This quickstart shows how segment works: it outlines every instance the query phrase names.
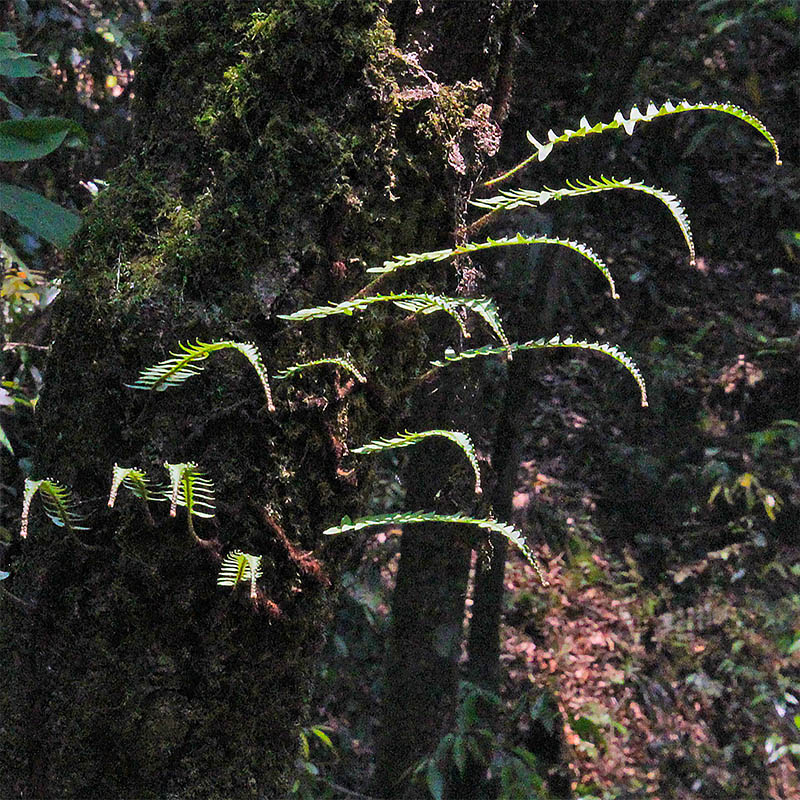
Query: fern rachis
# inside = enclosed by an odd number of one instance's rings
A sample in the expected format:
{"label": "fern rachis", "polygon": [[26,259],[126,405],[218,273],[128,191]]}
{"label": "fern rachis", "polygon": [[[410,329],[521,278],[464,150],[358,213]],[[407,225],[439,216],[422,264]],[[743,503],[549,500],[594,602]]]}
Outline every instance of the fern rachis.
{"label": "fern rachis", "polygon": [[249,581],[250,587],[249,595],[251,600],[257,600],[257,590],[256,581],[262,574],[261,562],[263,557],[236,550],[227,554],[221,566],[217,581],[218,587],[236,587],[240,582]]}
{"label": "fern rachis", "polygon": [[212,481],[200,471],[197,464],[193,462],[173,464],[166,461],[164,465],[169,474],[170,488],[165,492],[165,496],[170,502],[170,517],[176,517],[177,507],[182,506],[187,509],[187,523],[189,532],[197,543],[204,542],[197,535],[194,528],[193,517],[208,518],[214,517],[215,511],[214,486]]}
{"label": "fern rachis", "polygon": [[84,518],[75,509],[75,504],[70,491],[67,487],[51,479],[33,480],[27,477],[25,481],[21,519],[20,537],[26,538],[28,534],[28,527],[31,505],[34,497],[38,493],[42,500],[42,504],[46,514],[55,525],[65,528],[71,532],[79,530],[88,530],[87,526],[83,525]]}

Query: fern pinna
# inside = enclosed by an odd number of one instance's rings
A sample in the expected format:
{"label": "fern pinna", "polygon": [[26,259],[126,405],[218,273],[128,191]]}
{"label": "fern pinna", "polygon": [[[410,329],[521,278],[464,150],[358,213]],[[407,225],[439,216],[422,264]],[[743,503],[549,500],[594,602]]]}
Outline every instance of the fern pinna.
{"label": "fern pinna", "polygon": [[199,363],[205,361],[212,352],[227,349],[234,349],[246,357],[255,370],[264,390],[269,411],[275,411],[266,368],[259,350],[252,342],[245,343],[228,340],[209,342],[197,341],[193,343],[179,343],[180,352],[172,352],[170,358],[142,370],[134,384],[128,384],[129,388],[159,391],[182,384],[189,378],[201,373],[206,364]]}
{"label": "fern pinna", "polygon": [[446,438],[455,443],[464,453],[468,459],[475,475],[475,494],[482,494],[480,468],[475,448],[469,435],[461,431],[443,430],[428,430],[412,433],[407,431],[392,438],[383,438],[375,440],[351,451],[356,454],[364,454],[384,451],[385,450],[412,446],[430,437],[441,437]]}
{"label": "fern pinna", "polygon": [[250,587],[250,598],[254,601],[257,597],[257,590],[256,581],[262,574],[261,562],[263,557],[236,550],[227,554],[222,563],[217,580],[217,587],[235,587],[241,582],[249,581]]}
{"label": "fern pinna", "polygon": [[24,489],[21,519],[20,536],[25,539],[28,534],[28,528],[31,505],[34,498],[37,494],[41,497],[42,503],[45,513],[55,525],[65,528],[71,532],[79,530],[89,530],[88,526],[83,525],[84,517],[75,510],[75,503],[70,490],[65,486],[51,479],[33,480],[26,477]]}
{"label": "fern pinna", "polygon": [[467,524],[500,534],[517,547],[534,569],[543,586],[549,585],[539,565],[537,558],[526,542],[521,532],[511,525],[491,519],[469,517],[460,513],[452,514],[440,514],[436,512],[416,511],[393,513],[359,518],[354,521],[344,516],[340,525],[331,527],[323,531],[323,535],[336,535],[344,532],[355,531],[367,528],[394,524],[398,525],[427,522]]}

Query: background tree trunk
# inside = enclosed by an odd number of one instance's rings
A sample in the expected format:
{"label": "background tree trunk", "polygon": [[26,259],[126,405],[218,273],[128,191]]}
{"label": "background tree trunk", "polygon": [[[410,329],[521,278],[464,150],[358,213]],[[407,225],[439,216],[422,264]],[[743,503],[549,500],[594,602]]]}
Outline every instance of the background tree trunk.
{"label": "background tree trunk", "polygon": [[[0,792],[3,796],[107,798],[227,798],[280,796],[296,756],[297,732],[332,599],[324,574],[334,579],[346,543],[320,548],[320,531],[346,513],[360,513],[370,489],[369,475],[351,475],[346,442],[366,442],[377,427],[400,419],[394,396],[431,356],[423,327],[414,321],[383,336],[379,313],[357,321],[324,321],[302,329],[276,320],[275,313],[346,298],[363,282],[363,267],[431,241],[445,226],[443,134],[435,128],[419,134],[426,117],[406,109],[400,86],[415,74],[395,49],[393,33],[378,4],[361,0],[269,3],[194,0],[177,5],[151,28],[138,74],[134,153],[116,172],[76,238],[55,319],[54,341],[38,416],[40,427],[35,474],[71,485],[92,525],[77,541],[34,516],[29,539],[15,542],[8,555],[15,590],[34,606],[29,614],[4,603],[0,650],[8,688],[0,698]],[[219,562],[213,551],[193,544],[183,526],[154,507],[156,527],[148,528],[132,498],[113,511],[103,510],[114,462],[163,474],[163,462],[197,461],[217,485],[217,518],[197,523],[200,536],[264,556],[263,607],[257,608],[242,594],[215,588]],[[268,413],[255,374],[237,355],[214,354],[204,375],[152,397],[126,388],[142,368],[163,359],[178,341],[228,339],[256,342],[272,371],[295,362],[348,351],[371,378],[363,390],[324,370],[276,390],[277,413]],[[323,577],[276,533],[276,522],[303,551],[317,548]]]}

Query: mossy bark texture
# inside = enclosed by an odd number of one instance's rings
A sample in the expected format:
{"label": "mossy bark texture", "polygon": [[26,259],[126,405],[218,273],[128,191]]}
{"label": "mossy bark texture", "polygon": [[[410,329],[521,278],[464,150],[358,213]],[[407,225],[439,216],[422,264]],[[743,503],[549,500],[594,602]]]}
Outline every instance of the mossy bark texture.
{"label": "mossy bark texture", "polygon": [[[37,412],[40,428],[35,474],[70,485],[92,529],[71,534],[50,524],[34,505],[29,537],[8,552],[9,585],[30,609],[0,599],[0,796],[33,798],[275,798],[283,796],[297,751],[297,736],[319,647],[346,543],[323,544],[319,532],[345,515],[363,512],[371,476],[347,457],[347,445],[403,426],[401,390],[446,343],[428,341],[429,325],[382,312],[293,326],[275,318],[278,313],[347,298],[364,283],[364,269],[396,253],[435,246],[453,225],[452,143],[472,129],[460,126],[481,96],[474,86],[440,104],[439,88],[403,94],[403,86],[420,87],[425,75],[398,50],[382,4],[365,0],[274,0],[268,4],[235,0],[190,0],[177,4],[152,27],[137,75],[134,151],[96,202],[74,244],[57,312],[44,392]],[[217,589],[218,551],[195,543],[180,515],[171,520],[163,504],[151,504],[154,526],[132,495],[121,495],[113,511],[105,506],[113,465],[136,466],[158,479],[166,462],[196,461],[216,484],[217,516],[194,523],[199,537],[263,556],[260,602],[253,604],[246,590]],[[179,341],[254,340],[272,373],[295,362],[347,353],[370,377],[364,387],[326,367],[276,388],[276,413],[268,412],[256,374],[237,352],[213,353],[203,374],[161,394],[127,389],[141,368],[164,359]]]}

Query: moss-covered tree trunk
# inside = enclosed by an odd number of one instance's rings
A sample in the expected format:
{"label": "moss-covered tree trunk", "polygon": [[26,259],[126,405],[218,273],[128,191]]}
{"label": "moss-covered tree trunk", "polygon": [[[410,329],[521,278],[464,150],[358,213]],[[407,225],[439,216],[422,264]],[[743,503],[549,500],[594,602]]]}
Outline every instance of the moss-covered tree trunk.
{"label": "moss-covered tree trunk", "polygon": [[[0,598],[0,796],[51,798],[232,798],[281,796],[296,755],[297,733],[346,542],[323,543],[320,532],[343,515],[363,512],[371,477],[347,457],[347,446],[402,427],[400,391],[431,357],[430,324],[383,312],[293,327],[276,314],[351,296],[364,282],[364,269],[398,252],[433,247],[452,226],[453,173],[459,166],[455,144],[480,132],[479,117],[465,125],[481,96],[476,86],[463,86],[444,97],[415,60],[399,52],[381,4],[364,0],[275,0],[267,4],[237,0],[186,0],[152,26],[137,77],[134,150],[95,204],[75,241],[57,310],[39,417],[40,430],[34,478],[48,477],[71,486],[92,529],[73,534],[51,525],[35,505],[28,538],[14,543],[3,566],[12,576],[6,583],[28,608]],[[135,466],[163,479],[163,463],[196,461],[216,484],[217,517],[195,522],[199,537],[264,556],[258,603],[244,590],[217,589],[219,553],[193,542],[183,517],[169,518],[164,504],[151,504],[154,526],[134,496],[121,496],[114,510],[105,507],[113,465]],[[363,387],[327,366],[275,388],[277,411],[269,412],[256,374],[237,352],[214,353],[202,374],[162,394],[127,389],[141,368],[166,358],[179,341],[253,340],[264,354],[270,373],[299,361],[348,353],[370,378]],[[452,55],[452,38],[425,42]],[[401,26],[409,19],[402,3],[392,11]]]}

